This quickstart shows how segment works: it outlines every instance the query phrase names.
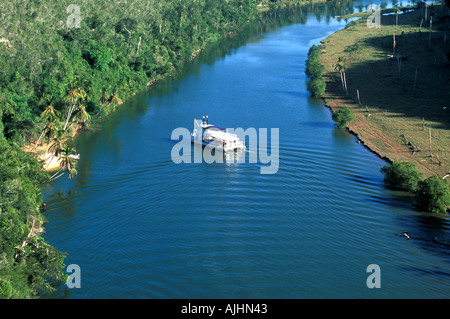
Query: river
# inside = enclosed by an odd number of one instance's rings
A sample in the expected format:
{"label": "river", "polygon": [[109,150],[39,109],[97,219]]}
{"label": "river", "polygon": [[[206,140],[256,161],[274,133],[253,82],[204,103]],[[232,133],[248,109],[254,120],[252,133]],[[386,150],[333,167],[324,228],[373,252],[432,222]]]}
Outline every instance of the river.
{"label": "river", "polygon": [[[450,225],[448,218],[437,218],[414,210],[413,203],[406,194],[394,192],[385,187],[380,170],[386,163],[359,143],[354,136],[335,127],[329,110],[320,99],[312,99],[306,90],[305,61],[309,47],[345,26],[346,21],[334,18],[335,12],[323,5],[307,9],[291,9],[282,13],[269,13],[270,18],[240,35],[200,54],[178,78],[166,80],[129,100],[96,131],[83,133],[76,140],[76,149],[81,155],[77,174],[72,180],[62,176],[44,188],[47,220],[45,239],[60,250],[68,253],[65,264],[78,264],[81,270],[81,288],[64,289],[63,298],[448,298],[450,282],[450,248],[432,242],[435,237],[448,240]],[[193,119],[208,115],[211,123],[228,128],[279,128],[279,166],[276,174],[261,174],[262,163],[249,163],[247,151],[245,163],[173,163],[170,153],[177,141],[171,140],[172,130],[182,127],[192,130]],[[381,288],[368,288],[366,281],[371,273],[366,270],[371,263],[379,266]],[[413,237],[409,240],[395,235],[405,230]],[[371,2],[353,2],[355,8]]]}

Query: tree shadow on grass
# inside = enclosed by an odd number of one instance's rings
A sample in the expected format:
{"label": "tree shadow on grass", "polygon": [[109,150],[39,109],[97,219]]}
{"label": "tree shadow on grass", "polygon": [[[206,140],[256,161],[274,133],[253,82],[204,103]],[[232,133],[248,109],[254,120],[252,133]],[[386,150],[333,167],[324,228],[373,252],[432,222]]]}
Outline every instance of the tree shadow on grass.
{"label": "tree shadow on grass", "polygon": [[[450,19],[440,19],[436,16],[433,22],[433,31],[430,42],[428,28],[424,23],[419,33],[420,15],[417,11],[403,14],[399,22],[394,49],[395,16],[383,17],[381,28],[365,37],[359,37],[358,41],[344,49],[347,83],[350,99],[356,102],[358,88],[363,107],[380,109],[389,116],[393,118],[398,117],[400,128],[402,118],[407,117],[419,122],[425,121],[437,129],[450,129],[450,64],[448,60],[450,49],[449,43],[443,43],[444,30],[450,29]],[[337,94],[343,95],[339,82],[330,86]],[[367,32],[363,26],[359,25],[356,32]]]}

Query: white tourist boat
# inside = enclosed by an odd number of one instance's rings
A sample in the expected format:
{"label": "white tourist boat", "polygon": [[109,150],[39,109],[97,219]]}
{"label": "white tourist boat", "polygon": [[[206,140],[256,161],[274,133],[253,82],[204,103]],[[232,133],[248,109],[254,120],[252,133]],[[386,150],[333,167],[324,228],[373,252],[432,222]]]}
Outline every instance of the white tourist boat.
{"label": "white tourist boat", "polygon": [[237,135],[230,132],[226,129],[215,126],[208,123],[208,116],[204,116],[202,120],[194,119],[194,128],[192,134],[192,142],[195,144],[200,144],[205,146],[214,148],[218,150],[223,151],[245,150],[245,144],[239,139]]}

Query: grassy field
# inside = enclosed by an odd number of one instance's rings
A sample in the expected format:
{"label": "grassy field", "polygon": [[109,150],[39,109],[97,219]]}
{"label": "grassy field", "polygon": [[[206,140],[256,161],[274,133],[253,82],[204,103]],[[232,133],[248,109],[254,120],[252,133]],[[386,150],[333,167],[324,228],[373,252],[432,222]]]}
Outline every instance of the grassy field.
{"label": "grassy field", "polygon": [[[335,111],[344,106],[348,107],[355,113],[355,121],[348,125],[349,130],[358,136],[359,140],[381,157],[390,160],[412,161],[425,176],[435,174],[441,177],[450,172],[450,87],[449,40],[446,39],[450,24],[447,8],[440,5],[433,5],[426,9],[420,8],[398,14],[381,15],[381,28],[368,28],[367,21],[368,14],[361,14],[359,19],[348,24],[346,28],[331,35],[321,43],[321,61],[325,66],[325,77],[327,88],[324,97],[326,105]],[[348,96],[343,90],[339,72],[334,69],[339,57],[343,58],[348,91]],[[357,97],[357,89],[360,96],[360,104]]]}

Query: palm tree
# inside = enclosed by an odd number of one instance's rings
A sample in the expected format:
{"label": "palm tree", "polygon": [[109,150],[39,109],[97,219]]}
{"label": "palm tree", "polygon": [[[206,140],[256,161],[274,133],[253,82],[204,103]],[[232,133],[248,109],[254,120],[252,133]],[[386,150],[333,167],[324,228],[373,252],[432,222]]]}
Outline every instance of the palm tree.
{"label": "palm tree", "polygon": [[64,147],[66,141],[68,137],[67,131],[63,129],[57,129],[52,139],[51,138],[51,143],[49,143],[48,151],[53,153],[54,155],[52,156],[60,156],[61,151]]}
{"label": "palm tree", "polygon": [[44,131],[44,135],[47,141],[47,147],[45,153],[46,155],[47,153],[50,145],[50,141],[55,137],[57,130],[58,132],[58,127],[57,120],[53,118],[49,118],[45,128]]}
{"label": "palm tree", "polygon": [[115,105],[117,104],[121,104],[122,102],[122,100],[118,97],[117,93],[114,93],[111,97],[111,103]]}
{"label": "palm tree", "polygon": [[61,157],[60,164],[61,168],[63,171],[67,170],[68,176],[70,178],[72,178],[76,173],[77,175],[76,165],[77,163],[76,150],[69,146],[66,146],[61,149]]}
{"label": "palm tree", "polygon": [[88,121],[91,117],[89,113],[86,110],[85,106],[80,104],[78,107],[77,112],[74,114],[72,123],[76,121],[81,122],[84,126],[84,123]]}
{"label": "palm tree", "polygon": [[48,105],[46,109],[42,112],[40,116],[47,122],[43,129],[37,142],[36,143],[34,148],[36,148],[39,143],[40,139],[46,134],[47,136],[47,132],[52,130],[52,127],[49,128],[49,125],[52,125],[60,114],[60,113],[57,109],[56,111],[52,105]]}
{"label": "palm tree", "polygon": [[344,61],[343,57],[338,57],[338,59],[337,63],[333,65],[335,70],[335,71],[339,71],[341,79],[341,84],[343,89],[347,96],[348,94],[345,72],[345,66],[343,63]]}
{"label": "palm tree", "polygon": [[53,107],[52,105],[48,105],[46,109],[42,112],[40,116],[45,120],[47,120],[51,118],[54,119],[60,116],[60,112]]}
{"label": "palm tree", "polygon": [[61,158],[59,163],[60,165],[60,169],[50,177],[50,180],[53,180],[63,175],[66,170],[69,178],[71,178],[76,174],[77,174],[76,166],[78,158],[76,155],[76,150],[69,146],[64,146],[61,150]]}
{"label": "palm tree", "polygon": [[79,88],[70,90],[65,100],[66,103],[71,103],[71,104],[68,111],[66,121],[64,126],[64,130],[66,130],[69,121],[72,115],[72,114],[76,107],[77,102],[80,100],[85,100],[87,96],[86,92],[80,87]]}

